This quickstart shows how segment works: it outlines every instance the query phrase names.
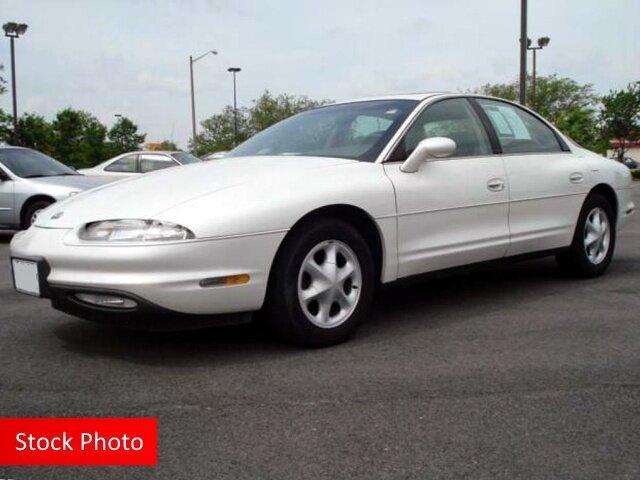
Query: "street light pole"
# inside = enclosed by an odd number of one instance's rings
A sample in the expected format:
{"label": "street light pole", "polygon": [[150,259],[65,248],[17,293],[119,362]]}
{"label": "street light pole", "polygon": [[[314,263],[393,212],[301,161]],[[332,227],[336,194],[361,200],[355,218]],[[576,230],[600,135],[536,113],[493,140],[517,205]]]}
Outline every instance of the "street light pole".
{"label": "street light pole", "polygon": [[231,72],[233,76],[233,98],[234,120],[234,148],[237,144],[238,136],[238,128],[237,107],[237,96],[236,91],[237,93],[236,82],[236,74],[242,70],[238,67],[230,67],[227,72]]}
{"label": "street light pole", "polygon": [[9,37],[10,41],[11,66],[12,84],[12,96],[13,118],[13,130],[14,142],[17,146],[19,142],[17,106],[17,92],[16,79],[15,56],[15,51],[14,40],[26,32],[28,26],[25,24],[20,24],[13,22],[8,22],[3,25],[3,29],[6,37]]}
{"label": "street light pole", "polygon": [[192,134],[193,144],[195,148],[197,142],[196,135],[196,129],[195,106],[194,87],[193,64],[205,56],[210,53],[214,55],[219,53],[215,50],[210,50],[195,58],[194,58],[190,54],[189,58],[190,80],[191,104],[192,130]]}
{"label": "street light pole", "polygon": [[536,101],[536,55],[537,51],[542,49],[548,45],[550,41],[550,37],[540,37],[537,41],[538,47],[531,47],[531,40],[527,39],[527,49],[533,51],[533,64],[532,81],[531,102],[531,107],[535,109]]}
{"label": "street light pole", "polygon": [[520,46],[520,63],[519,86],[519,101],[521,105],[526,105],[526,62],[527,42],[528,38],[527,33],[527,0],[521,0],[521,23]]}

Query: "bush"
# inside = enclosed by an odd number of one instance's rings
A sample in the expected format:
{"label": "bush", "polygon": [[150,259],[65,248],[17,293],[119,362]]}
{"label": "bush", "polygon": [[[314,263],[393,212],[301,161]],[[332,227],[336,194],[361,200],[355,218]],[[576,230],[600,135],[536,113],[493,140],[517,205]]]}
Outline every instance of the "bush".
{"label": "bush", "polygon": [[640,180],[640,169],[637,169],[632,171],[632,177],[636,180]]}

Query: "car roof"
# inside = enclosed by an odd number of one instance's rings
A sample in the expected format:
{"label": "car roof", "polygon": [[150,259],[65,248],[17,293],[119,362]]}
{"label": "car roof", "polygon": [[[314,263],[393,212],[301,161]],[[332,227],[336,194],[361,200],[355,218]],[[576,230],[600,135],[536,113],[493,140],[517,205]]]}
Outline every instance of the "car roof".
{"label": "car roof", "polygon": [[380,95],[346,100],[333,103],[334,104],[352,103],[365,101],[388,100],[409,100],[422,101],[428,98],[440,95],[450,94],[452,92],[437,91],[432,92],[403,93],[394,94]]}

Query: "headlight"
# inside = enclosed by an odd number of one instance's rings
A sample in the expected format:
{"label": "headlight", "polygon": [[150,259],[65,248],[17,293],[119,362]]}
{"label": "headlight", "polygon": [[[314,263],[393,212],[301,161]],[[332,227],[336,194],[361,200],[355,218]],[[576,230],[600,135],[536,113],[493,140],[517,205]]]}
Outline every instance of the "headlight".
{"label": "headlight", "polygon": [[176,224],[151,220],[112,220],[89,223],[82,228],[79,233],[79,238],[83,240],[96,241],[131,242],[160,241],[172,241],[190,239],[195,238],[194,234],[186,228]]}

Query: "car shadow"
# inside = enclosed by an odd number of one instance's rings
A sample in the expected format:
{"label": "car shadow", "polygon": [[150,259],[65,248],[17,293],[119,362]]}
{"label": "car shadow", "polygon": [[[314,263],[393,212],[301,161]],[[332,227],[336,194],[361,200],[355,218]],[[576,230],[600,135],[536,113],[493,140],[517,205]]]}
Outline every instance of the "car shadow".
{"label": "car shadow", "polygon": [[[560,274],[553,259],[543,259],[506,266],[454,274],[443,274],[406,282],[397,282],[379,292],[369,317],[352,341],[332,349],[361,348],[372,342],[390,341],[394,336],[403,336],[421,329],[445,328],[455,322],[463,322],[472,312],[489,313],[514,304],[520,295],[555,295],[570,282]],[[135,363],[176,367],[190,367],[203,364],[212,365],[248,362],[274,357],[315,355],[322,351],[298,348],[277,342],[257,323],[178,332],[147,332],[131,331],[99,325],[65,316],[65,322],[55,327],[54,333],[62,342],[64,348],[81,355],[107,357]]]}

